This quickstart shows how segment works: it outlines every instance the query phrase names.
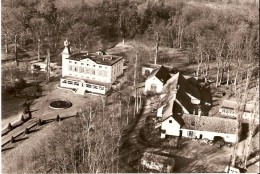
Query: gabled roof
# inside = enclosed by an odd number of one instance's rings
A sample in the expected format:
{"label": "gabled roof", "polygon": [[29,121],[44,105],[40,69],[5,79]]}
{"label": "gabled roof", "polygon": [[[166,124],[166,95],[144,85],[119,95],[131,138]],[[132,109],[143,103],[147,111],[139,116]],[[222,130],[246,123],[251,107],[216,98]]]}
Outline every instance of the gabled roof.
{"label": "gabled roof", "polygon": [[176,101],[172,100],[170,100],[163,108],[162,122],[169,118],[169,117],[173,117],[174,120],[179,123],[179,124],[181,127],[184,123],[181,115],[182,115],[182,108]]}
{"label": "gabled roof", "polygon": [[235,134],[236,132],[237,120],[233,119],[228,119],[217,117],[213,117],[203,116],[199,117],[197,116],[184,114],[182,117],[183,120],[185,124],[184,125],[182,128],[193,130],[205,131],[214,132],[231,134]]}
{"label": "gabled roof", "polygon": [[195,105],[191,103],[191,99],[187,94],[182,88],[179,88],[176,95],[176,98],[181,104],[190,114],[193,113],[194,109],[197,109],[197,107],[195,107]]}
{"label": "gabled roof", "polygon": [[160,107],[164,105],[172,99],[177,99],[189,113],[193,113],[194,109],[198,109],[191,103],[191,98],[189,97],[187,93],[193,93],[190,95],[195,96],[200,99],[200,94],[197,89],[197,88],[192,86],[180,73],[177,73],[170,78],[164,86],[163,89],[162,94],[166,94],[165,95],[161,100],[160,105]]}
{"label": "gabled roof", "polygon": [[151,78],[155,76],[156,77],[164,84],[166,84],[166,83],[171,77],[171,76],[168,69],[166,68],[162,65],[160,68],[153,70],[151,74],[149,75],[147,79]]}
{"label": "gabled roof", "polygon": [[[237,109],[240,104],[236,101],[227,100],[223,100],[221,108],[226,108],[234,110]],[[245,109],[244,111],[247,112],[253,112],[255,106],[252,104],[246,104]],[[256,109],[256,110],[258,114],[258,110],[257,108],[259,108],[259,106],[256,106]]]}
{"label": "gabled roof", "polygon": [[200,100],[201,98],[201,96],[197,88],[198,87],[193,86],[191,82],[190,82],[179,72],[175,74],[174,74],[171,78],[166,84],[163,89],[163,92],[168,90],[169,87],[167,86],[171,86],[171,88],[175,88],[178,84],[180,89],[181,87],[182,89],[182,90],[188,93],[194,97]]}

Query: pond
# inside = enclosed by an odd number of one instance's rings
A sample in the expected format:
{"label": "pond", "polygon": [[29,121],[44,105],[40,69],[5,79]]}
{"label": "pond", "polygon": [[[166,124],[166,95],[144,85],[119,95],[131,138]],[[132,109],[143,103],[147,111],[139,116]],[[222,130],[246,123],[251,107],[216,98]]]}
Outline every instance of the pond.
{"label": "pond", "polygon": [[72,103],[68,101],[60,100],[55,100],[53,101],[49,104],[49,107],[52,109],[64,109],[68,108],[72,106]]}

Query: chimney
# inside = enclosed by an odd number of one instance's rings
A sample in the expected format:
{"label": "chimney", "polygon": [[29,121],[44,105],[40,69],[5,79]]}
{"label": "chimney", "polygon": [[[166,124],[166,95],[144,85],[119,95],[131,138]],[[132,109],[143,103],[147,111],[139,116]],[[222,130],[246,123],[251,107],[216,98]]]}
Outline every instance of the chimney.
{"label": "chimney", "polygon": [[198,112],[198,117],[201,117],[201,109],[199,109]]}

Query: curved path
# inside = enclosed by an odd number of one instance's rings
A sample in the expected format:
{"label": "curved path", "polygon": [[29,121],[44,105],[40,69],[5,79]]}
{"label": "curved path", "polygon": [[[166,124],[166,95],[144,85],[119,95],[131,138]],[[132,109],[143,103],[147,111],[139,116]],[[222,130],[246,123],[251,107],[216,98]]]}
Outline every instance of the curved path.
{"label": "curved path", "polygon": [[143,127],[148,116],[155,115],[152,113],[150,113],[148,108],[144,107],[143,106],[143,111],[139,114],[138,114],[136,119],[137,119],[132,129],[129,133],[125,138],[126,139],[123,144],[128,147],[123,147],[123,150],[121,151],[120,158],[123,160],[121,160],[125,166],[127,166],[132,169],[131,164],[131,162],[141,157],[143,152],[148,150],[155,151],[159,150],[159,148],[153,148],[151,143],[145,141],[141,139],[140,135],[140,131]]}

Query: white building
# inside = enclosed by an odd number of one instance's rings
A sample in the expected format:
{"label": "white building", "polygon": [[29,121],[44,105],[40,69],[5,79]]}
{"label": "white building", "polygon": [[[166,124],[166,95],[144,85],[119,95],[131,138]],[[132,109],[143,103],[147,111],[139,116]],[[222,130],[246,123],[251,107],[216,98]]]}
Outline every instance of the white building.
{"label": "white building", "polygon": [[146,92],[161,93],[164,85],[166,84],[167,80],[168,80],[172,77],[171,76],[168,69],[163,66],[159,67],[161,68],[158,68],[151,73],[148,77],[145,82],[145,88],[144,92]]}
{"label": "white building", "polygon": [[[235,110],[236,109],[238,108],[239,104],[237,101],[225,100],[223,100],[221,108],[220,107],[219,111],[223,116],[227,116],[235,118],[237,117],[237,114]],[[243,113],[242,118],[244,119],[248,119],[253,118],[253,113],[255,114],[255,118],[259,119],[259,106],[254,107],[254,105],[252,104],[246,104]]]}
{"label": "white building", "polygon": [[237,135],[236,134],[236,120],[217,117],[211,117],[203,116],[199,117],[195,115],[185,114],[181,116],[174,115],[167,118],[161,122],[161,138],[165,138],[166,135],[175,136],[186,137],[202,139],[214,140],[214,138],[221,137],[224,141],[234,143],[236,142]]}
{"label": "white building", "polygon": [[62,76],[60,82],[60,87],[71,88],[78,91],[75,93],[83,94],[86,92],[90,92],[102,94],[106,94],[106,92],[110,90],[112,83],[116,81],[117,78],[123,74],[123,58],[119,56],[112,55],[108,55],[104,52],[99,51],[95,53],[82,52],[80,53],[71,54],[69,46],[69,42],[67,40],[63,43],[65,47],[62,53]]}
{"label": "white building", "polygon": [[223,118],[202,116],[204,114],[200,108],[200,94],[195,86],[194,86],[186,79],[179,72],[170,78],[164,86],[161,94],[161,98],[157,112],[157,116],[159,123],[155,126],[161,128],[161,138],[165,138],[166,135],[175,136],[179,136],[203,139],[213,140],[220,137],[224,139],[224,141],[234,143],[236,140],[236,120]]}

